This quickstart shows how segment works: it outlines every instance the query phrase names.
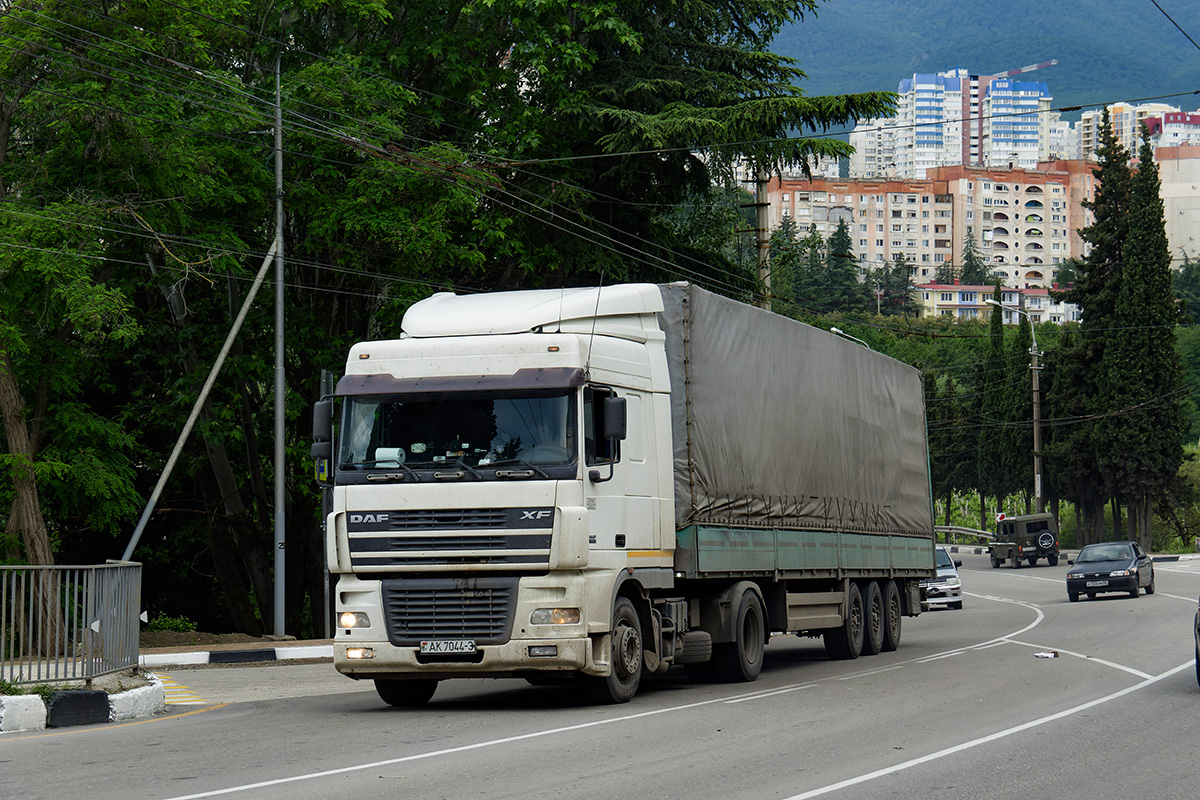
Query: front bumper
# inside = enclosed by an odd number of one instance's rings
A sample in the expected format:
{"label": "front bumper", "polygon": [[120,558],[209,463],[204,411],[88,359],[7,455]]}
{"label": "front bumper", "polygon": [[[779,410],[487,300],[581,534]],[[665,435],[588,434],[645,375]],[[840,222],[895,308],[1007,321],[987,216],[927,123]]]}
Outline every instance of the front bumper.
{"label": "front bumper", "polygon": [[1069,594],[1129,593],[1139,585],[1139,578],[1136,574],[1130,576],[1090,576],[1078,578],[1067,577],[1067,593]]}
{"label": "front bumper", "polygon": [[[607,674],[608,664],[596,665],[593,646],[602,641],[608,641],[606,637],[523,639],[496,645],[480,645],[471,659],[455,660],[451,657],[421,656],[418,647],[396,646],[384,641],[335,642],[333,655],[335,668],[344,675],[356,679],[432,678],[437,679],[472,677],[502,678],[520,676],[531,672],[560,671],[576,671],[598,675]],[[555,648],[553,656],[530,656],[530,648]],[[371,658],[348,658],[348,651],[370,650]]]}
{"label": "front bumper", "polygon": [[950,587],[944,584],[930,584],[921,586],[922,596],[922,610],[927,610],[931,608],[942,607],[961,602],[962,598],[961,586]]}

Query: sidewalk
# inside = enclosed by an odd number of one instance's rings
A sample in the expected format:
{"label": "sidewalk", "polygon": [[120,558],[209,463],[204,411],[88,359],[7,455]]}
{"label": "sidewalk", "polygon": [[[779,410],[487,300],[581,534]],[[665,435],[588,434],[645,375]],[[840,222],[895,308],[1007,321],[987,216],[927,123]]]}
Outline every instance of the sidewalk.
{"label": "sidewalk", "polygon": [[259,643],[246,643],[150,648],[142,648],[139,658],[139,666],[147,669],[182,666],[268,662],[313,659],[332,659],[333,639],[318,640],[295,640]]}

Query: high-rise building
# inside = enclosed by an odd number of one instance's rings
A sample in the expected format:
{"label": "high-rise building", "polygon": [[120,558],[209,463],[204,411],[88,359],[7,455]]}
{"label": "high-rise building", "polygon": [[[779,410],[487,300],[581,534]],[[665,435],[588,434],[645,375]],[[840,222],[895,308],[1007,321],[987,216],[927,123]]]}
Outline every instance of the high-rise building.
{"label": "high-rise building", "polygon": [[[1140,125],[1150,117],[1160,117],[1181,111],[1178,107],[1160,103],[1143,104],[1134,106],[1128,103],[1122,102],[1111,104],[1107,108],[1116,140],[1135,157],[1140,143]],[[1083,111],[1078,128],[1080,133],[1080,157],[1086,159],[1092,157],[1093,152],[1100,146],[1099,129],[1102,121],[1103,109]]]}
{"label": "high-rise building", "polygon": [[870,120],[859,124],[850,135],[850,143],[864,155],[850,160],[850,177],[871,177],[922,178],[930,168],[962,164],[998,167],[1009,166],[1033,169],[1041,158],[1050,156],[1050,132],[1058,117],[1049,113],[1051,99],[1046,83],[1018,80],[1017,75],[1057,62],[1048,62],[996,75],[971,75],[962,67],[939,73],[918,73],[899,82],[896,117]]}

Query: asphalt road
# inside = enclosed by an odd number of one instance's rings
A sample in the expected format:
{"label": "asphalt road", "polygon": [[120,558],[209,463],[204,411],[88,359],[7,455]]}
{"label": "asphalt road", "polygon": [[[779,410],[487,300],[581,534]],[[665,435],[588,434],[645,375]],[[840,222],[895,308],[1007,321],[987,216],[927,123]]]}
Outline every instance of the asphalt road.
{"label": "asphalt road", "polygon": [[379,701],[371,686],[340,677],[328,663],[165,671],[192,703],[172,705],[170,716],[124,724],[0,736],[0,798],[327,798],[331,797],[504,798],[889,798],[1195,797],[1200,725],[1200,695],[1193,666],[1192,622],[1200,589],[1200,560],[1156,565],[1158,593],[1136,599],[1115,595],[1068,604],[1063,577],[1067,566],[992,570],[985,556],[963,555],[964,609],[905,618],[900,650],[851,662],[829,662],[819,640],[778,637],[769,645],[763,675],[753,684],[692,684],[681,674],[647,682],[630,705],[597,707],[584,704],[569,690],[530,686],[517,680],[444,682],[427,708],[394,710]]}

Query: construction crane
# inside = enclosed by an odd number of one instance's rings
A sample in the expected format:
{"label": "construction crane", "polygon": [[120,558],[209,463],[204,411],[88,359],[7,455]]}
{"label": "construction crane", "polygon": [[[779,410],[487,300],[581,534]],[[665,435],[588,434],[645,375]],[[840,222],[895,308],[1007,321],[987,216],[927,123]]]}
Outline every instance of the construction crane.
{"label": "construction crane", "polygon": [[1010,77],[1016,75],[1037,70],[1056,65],[1059,63],[1055,58],[1051,60],[991,75],[986,77],[997,78]]}

